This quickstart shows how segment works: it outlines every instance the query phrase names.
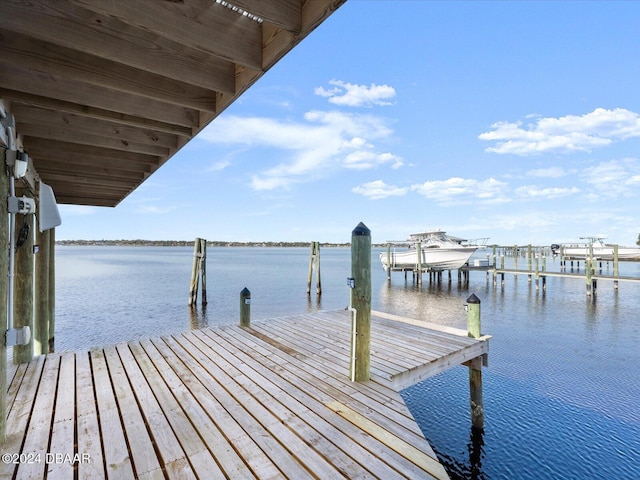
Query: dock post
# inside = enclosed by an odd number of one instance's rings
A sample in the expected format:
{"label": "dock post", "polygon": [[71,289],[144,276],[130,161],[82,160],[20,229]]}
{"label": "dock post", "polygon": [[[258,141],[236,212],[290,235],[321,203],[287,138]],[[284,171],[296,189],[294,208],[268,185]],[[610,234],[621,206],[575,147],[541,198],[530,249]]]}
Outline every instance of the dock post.
{"label": "dock post", "polygon": [[513,253],[514,259],[514,271],[515,269],[514,277],[517,278],[518,262],[518,248],[517,244],[513,246],[514,250],[514,255]]}
{"label": "dock post", "polygon": [[55,228],[49,229],[49,269],[48,267],[49,277],[48,285],[49,291],[48,297],[49,316],[48,314],[49,321],[48,330],[49,334],[48,345],[48,353],[54,353],[55,349]]}
{"label": "dock post", "polygon": [[250,327],[250,314],[251,294],[249,290],[245,287],[240,293],[240,327]]}
{"label": "dock post", "polygon": [[539,257],[537,254],[535,257],[535,286],[536,290],[539,290],[539,276],[540,278],[539,271],[539,263],[540,265]]}
{"label": "dock post", "polygon": [[202,296],[201,305],[204,306],[208,303],[207,300],[206,274],[206,258],[207,240],[200,238],[200,251],[201,255],[199,265],[200,263],[200,271],[202,286]]}
{"label": "dock post", "polygon": [[528,264],[528,272],[529,270],[528,278],[528,282],[531,283],[532,279],[532,274],[531,276],[532,268],[532,245],[528,244],[527,254]]}
{"label": "dock post", "polygon": [[[484,415],[482,389],[482,357],[478,357],[470,361],[469,368],[470,407],[471,413],[472,427],[478,429],[484,429]],[[474,338],[479,338],[481,335],[481,300],[473,293],[467,300],[467,320],[468,336]]]}
{"label": "dock post", "polygon": [[419,240],[416,245],[417,260],[417,283],[418,285],[422,285],[422,254],[421,243]]}
{"label": "dock post", "polygon": [[504,277],[505,259],[505,257],[504,252],[501,256],[501,267],[500,267],[502,271],[501,274],[501,286],[504,287],[505,283]]}
{"label": "dock post", "polygon": [[351,253],[352,259],[351,272],[352,276],[350,280],[351,284],[352,332],[351,345],[351,356],[350,375],[351,381],[360,382],[370,380],[370,333],[371,311],[371,238],[370,231],[361,221],[352,232]]}
{"label": "dock post", "polygon": [[9,178],[6,173],[5,156],[3,152],[0,161],[0,197],[3,203],[0,207],[0,225],[4,226],[0,230],[0,318],[2,319],[0,325],[0,446],[6,441],[7,396],[7,358],[6,335],[8,324],[8,278],[7,273],[9,269],[9,234],[8,230],[5,226],[9,224],[9,217],[6,199],[9,195]]}
{"label": "dock post", "polygon": [[391,257],[391,243],[387,244],[387,279],[390,283],[391,279],[391,270],[392,266]]}
{"label": "dock post", "polygon": [[309,269],[308,271],[307,294],[310,295],[314,265],[316,270],[316,294],[319,295],[321,294],[321,287],[320,264],[320,244],[316,241],[312,241],[310,245]]}
{"label": "dock post", "polygon": [[[619,247],[616,243],[613,247],[613,269],[614,269],[613,273],[616,278],[619,276]],[[614,289],[617,290],[618,288],[618,280],[614,280]]]}
{"label": "dock post", "polygon": [[585,259],[586,288],[586,292],[587,296],[591,296],[592,278],[591,258],[588,255]]}
{"label": "dock post", "polygon": [[199,283],[198,267],[199,253],[200,245],[199,238],[196,238],[194,242],[194,248],[192,268],[190,283],[190,289],[188,305],[194,305],[197,301],[197,294]]}
{"label": "dock post", "polygon": [[49,238],[49,229],[41,233],[38,228],[37,236],[38,250],[35,260],[35,311],[34,334],[34,355],[47,354],[49,349],[49,315],[50,311],[48,303],[49,299],[49,249],[50,245]]}
{"label": "dock post", "polygon": [[206,305],[207,302],[206,297],[206,239],[196,238],[194,242],[194,254],[190,284],[189,305],[194,306],[197,302],[197,298],[200,279],[202,276],[202,305]]}
{"label": "dock post", "polygon": [[[23,222],[16,221],[15,238],[20,239],[20,232],[28,227],[29,233],[23,244],[17,248],[15,255],[15,287],[14,296],[15,300],[14,311],[14,327],[19,328],[28,326],[33,333],[34,305],[33,299],[34,287],[34,227],[34,214],[23,215]],[[29,342],[25,345],[14,345],[13,350],[13,359],[15,364],[28,363],[33,359],[33,350],[34,340],[32,334]]]}

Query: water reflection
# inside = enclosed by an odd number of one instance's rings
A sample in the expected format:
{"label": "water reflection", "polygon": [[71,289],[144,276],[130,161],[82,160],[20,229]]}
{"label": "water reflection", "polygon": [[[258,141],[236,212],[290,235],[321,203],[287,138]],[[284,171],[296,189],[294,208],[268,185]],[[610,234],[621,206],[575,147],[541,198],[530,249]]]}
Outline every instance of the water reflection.
{"label": "water reflection", "polygon": [[197,305],[191,305],[187,307],[189,315],[190,323],[190,329],[197,329],[205,327],[209,325],[207,314],[207,305],[203,304],[199,310]]}

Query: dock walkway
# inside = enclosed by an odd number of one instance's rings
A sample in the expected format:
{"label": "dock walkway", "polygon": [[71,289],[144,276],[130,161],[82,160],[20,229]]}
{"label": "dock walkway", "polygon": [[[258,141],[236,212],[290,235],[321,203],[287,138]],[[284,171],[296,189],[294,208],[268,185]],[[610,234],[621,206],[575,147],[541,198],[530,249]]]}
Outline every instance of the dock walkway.
{"label": "dock walkway", "polygon": [[74,353],[49,354],[19,366],[9,380],[7,438],[0,464],[0,479],[63,479],[271,478],[385,478],[449,478],[397,391],[443,370],[488,353],[488,336],[478,340],[466,337],[466,332],[435,326],[432,330],[381,312],[372,313],[371,342],[371,381],[360,383],[349,382],[350,312],[336,311],[313,313],[254,322],[250,328],[227,325]]}

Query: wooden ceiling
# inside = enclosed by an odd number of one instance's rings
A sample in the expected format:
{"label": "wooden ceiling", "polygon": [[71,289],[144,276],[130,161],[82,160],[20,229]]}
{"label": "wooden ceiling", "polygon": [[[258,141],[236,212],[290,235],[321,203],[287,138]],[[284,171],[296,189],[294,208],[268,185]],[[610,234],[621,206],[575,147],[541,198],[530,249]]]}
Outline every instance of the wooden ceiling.
{"label": "wooden ceiling", "polygon": [[58,203],[105,206],[115,206],[162,165],[346,0],[70,0],[0,0],[0,98],[7,101],[16,121],[16,129],[40,179],[53,187]]}

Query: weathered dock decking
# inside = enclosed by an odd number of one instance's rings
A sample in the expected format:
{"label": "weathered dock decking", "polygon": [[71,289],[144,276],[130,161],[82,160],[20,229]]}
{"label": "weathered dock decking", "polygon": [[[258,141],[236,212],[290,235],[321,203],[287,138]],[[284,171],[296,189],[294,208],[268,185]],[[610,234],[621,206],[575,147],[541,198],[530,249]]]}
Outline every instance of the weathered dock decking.
{"label": "weathered dock decking", "polygon": [[359,383],[349,382],[350,313],[340,311],[314,313],[254,322],[250,328],[227,325],[82,352],[50,354],[18,367],[10,380],[8,395],[7,443],[1,449],[0,478],[74,478],[81,479],[106,478],[294,478],[448,478],[397,391],[417,381],[488,352],[487,337],[475,340],[443,326],[429,329],[376,312],[372,313],[371,340],[371,381]]}

